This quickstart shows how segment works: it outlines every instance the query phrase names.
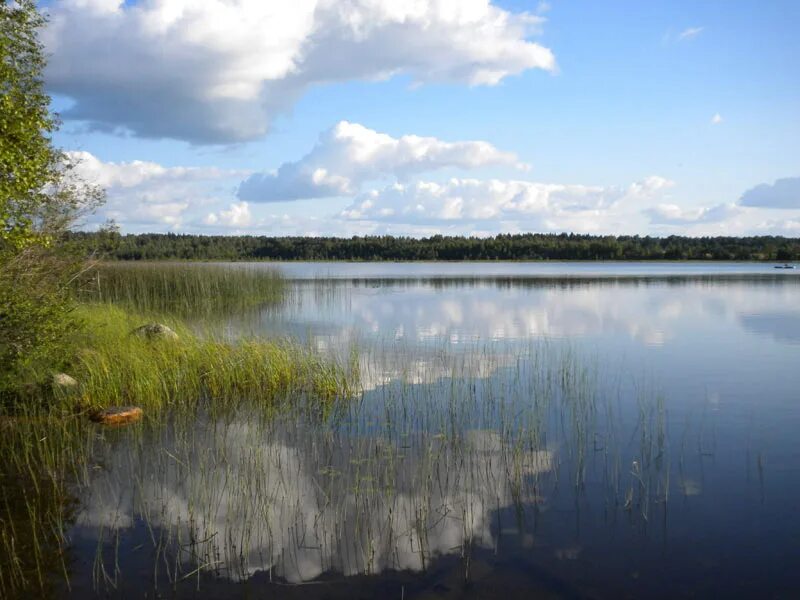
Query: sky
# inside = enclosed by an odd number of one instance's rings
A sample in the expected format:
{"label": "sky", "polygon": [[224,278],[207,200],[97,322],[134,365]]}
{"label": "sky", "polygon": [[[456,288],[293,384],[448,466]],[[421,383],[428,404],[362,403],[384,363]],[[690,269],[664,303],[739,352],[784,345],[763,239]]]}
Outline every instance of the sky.
{"label": "sky", "polygon": [[800,35],[800,2],[735,0],[670,1],[516,0],[58,0],[39,3],[50,19],[40,36],[50,57],[44,79],[63,124],[54,141],[68,153],[82,179],[106,188],[107,203],[80,226],[91,230],[111,218],[126,232],[280,235],[487,235],[523,232],[663,235],[800,235]]}

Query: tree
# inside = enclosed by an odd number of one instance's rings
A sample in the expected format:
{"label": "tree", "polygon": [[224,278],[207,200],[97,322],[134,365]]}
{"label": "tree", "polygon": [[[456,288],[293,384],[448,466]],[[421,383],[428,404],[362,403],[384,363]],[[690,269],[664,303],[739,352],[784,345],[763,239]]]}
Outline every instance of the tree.
{"label": "tree", "polygon": [[45,91],[43,77],[46,58],[38,33],[45,24],[45,19],[32,0],[0,1],[0,397],[17,396],[29,379],[29,375],[44,365],[56,366],[65,359],[65,346],[72,328],[70,283],[81,270],[81,262],[69,253],[61,242],[68,229],[83,212],[96,206],[102,199],[102,191],[85,184],[75,175],[75,165],[53,145],[51,136],[58,126],[58,120],[49,110],[50,99]]}

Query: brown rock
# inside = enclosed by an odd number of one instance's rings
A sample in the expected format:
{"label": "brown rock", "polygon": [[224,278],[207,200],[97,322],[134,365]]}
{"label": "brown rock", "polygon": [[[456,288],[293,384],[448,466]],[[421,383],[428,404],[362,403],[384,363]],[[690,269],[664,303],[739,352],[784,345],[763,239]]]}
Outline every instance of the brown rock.
{"label": "brown rock", "polygon": [[95,412],[90,415],[90,419],[94,422],[106,425],[117,425],[137,421],[142,418],[143,412],[141,408],[133,406],[125,407],[114,407]]}

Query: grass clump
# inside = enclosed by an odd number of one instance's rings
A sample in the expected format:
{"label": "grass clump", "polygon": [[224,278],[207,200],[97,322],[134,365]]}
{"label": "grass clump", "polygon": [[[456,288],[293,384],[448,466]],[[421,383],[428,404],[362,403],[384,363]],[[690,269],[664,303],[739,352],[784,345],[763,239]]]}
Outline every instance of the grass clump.
{"label": "grass clump", "polygon": [[87,324],[83,347],[76,350],[70,374],[80,382],[79,391],[62,393],[62,400],[69,402],[78,401],[86,409],[133,403],[146,410],[196,405],[201,399],[210,399],[216,406],[245,399],[268,403],[290,394],[304,394],[327,400],[350,393],[346,369],[288,340],[243,339],[234,343],[195,334],[179,321],[172,319],[162,321],[179,334],[177,339],[152,339],[132,333],[136,328],[148,322],[147,318],[114,306],[98,304],[81,306],[78,316]]}
{"label": "grass clump", "polygon": [[284,280],[277,271],[250,266],[227,266],[208,264],[104,263],[99,265],[88,281],[82,282],[78,295],[83,301],[115,304],[140,313],[166,313],[186,317],[206,317],[266,304],[271,305],[278,304],[283,300],[285,288]]}

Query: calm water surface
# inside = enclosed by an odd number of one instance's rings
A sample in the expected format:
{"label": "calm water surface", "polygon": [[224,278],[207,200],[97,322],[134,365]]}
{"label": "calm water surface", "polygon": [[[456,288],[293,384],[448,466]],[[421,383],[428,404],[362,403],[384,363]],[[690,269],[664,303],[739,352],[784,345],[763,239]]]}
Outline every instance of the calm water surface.
{"label": "calm water surface", "polygon": [[517,597],[521,598],[718,597],[798,598],[800,587],[800,273],[761,264],[581,263],[293,263],[245,268],[279,268],[290,281],[285,303],[224,318],[223,329],[229,336],[288,335],[358,367],[362,392],[331,412],[304,405],[268,417],[246,411],[223,418],[175,419],[168,424],[99,432],[97,468],[80,494],[80,508],[72,532],[72,595],[149,596],[224,597]]}

